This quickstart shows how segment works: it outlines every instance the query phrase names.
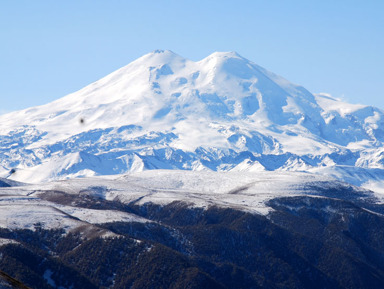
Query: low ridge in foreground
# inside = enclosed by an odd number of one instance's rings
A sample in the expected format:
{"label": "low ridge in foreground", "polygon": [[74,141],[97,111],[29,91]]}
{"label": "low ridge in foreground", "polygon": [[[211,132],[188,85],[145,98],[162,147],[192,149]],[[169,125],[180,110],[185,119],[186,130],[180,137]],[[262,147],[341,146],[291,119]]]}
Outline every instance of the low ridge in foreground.
{"label": "low ridge in foreground", "polygon": [[259,173],[229,172],[202,172],[166,170],[152,170],[113,177],[82,178],[32,185],[27,184],[0,188],[0,270],[34,288],[284,288],[381,288],[384,281],[384,204],[373,192],[313,174],[292,172],[263,172]]}

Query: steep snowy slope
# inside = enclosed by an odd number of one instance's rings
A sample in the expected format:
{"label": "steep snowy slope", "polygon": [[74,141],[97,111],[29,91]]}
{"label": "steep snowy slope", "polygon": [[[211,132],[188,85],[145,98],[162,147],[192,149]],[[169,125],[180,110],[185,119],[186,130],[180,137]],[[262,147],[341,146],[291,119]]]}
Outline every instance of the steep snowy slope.
{"label": "steep snowy slope", "polygon": [[[344,166],[383,169],[382,143],[384,139],[384,111],[368,106],[346,104],[325,94],[313,95],[301,86],[295,85],[233,52],[225,53],[217,52],[198,62],[189,61],[170,51],[157,50],[144,56],[79,91],[48,104],[0,116],[0,174],[5,178],[13,167],[17,170],[9,178],[20,181],[33,182],[82,176],[117,174],[152,169],[165,169],[233,171],[292,170],[300,171],[326,167]],[[358,185],[370,181],[366,179]]]}

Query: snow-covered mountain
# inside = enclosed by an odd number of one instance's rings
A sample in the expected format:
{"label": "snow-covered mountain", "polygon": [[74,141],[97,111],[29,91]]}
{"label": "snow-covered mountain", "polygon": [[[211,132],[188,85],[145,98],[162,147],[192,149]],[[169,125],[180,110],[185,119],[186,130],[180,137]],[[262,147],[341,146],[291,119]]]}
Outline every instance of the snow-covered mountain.
{"label": "snow-covered mountain", "polygon": [[23,182],[36,182],[82,176],[107,175],[154,169],[206,170],[221,171],[310,171],[322,174],[327,174],[356,185],[365,185],[376,189],[384,177],[384,112],[375,107],[345,103],[326,94],[313,94],[302,87],[291,83],[233,52],[225,53],[217,52],[198,62],[188,60],[170,51],[157,50],[144,56],[122,68],[78,91],[48,104],[0,116],[0,176]]}

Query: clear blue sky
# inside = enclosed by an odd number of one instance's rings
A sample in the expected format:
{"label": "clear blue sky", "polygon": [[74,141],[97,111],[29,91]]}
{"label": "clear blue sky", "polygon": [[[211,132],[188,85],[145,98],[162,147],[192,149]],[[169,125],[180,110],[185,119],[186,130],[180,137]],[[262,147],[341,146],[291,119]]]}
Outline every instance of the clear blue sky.
{"label": "clear blue sky", "polygon": [[378,0],[352,1],[314,1],[308,0],[304,1],[212,0],[201,1],[163,0],[151,1],[85,0],[47,1],[35,0],[5,0],[0,2],[0,113],[47,103],[79,89],[155,49],[169,49],[188,59],[199,60],[216,51],[236,51],[243,56],[295,83],[302,85],[312,92],[326,92],[350,102],[374,105],[384,109],[384,1]]}

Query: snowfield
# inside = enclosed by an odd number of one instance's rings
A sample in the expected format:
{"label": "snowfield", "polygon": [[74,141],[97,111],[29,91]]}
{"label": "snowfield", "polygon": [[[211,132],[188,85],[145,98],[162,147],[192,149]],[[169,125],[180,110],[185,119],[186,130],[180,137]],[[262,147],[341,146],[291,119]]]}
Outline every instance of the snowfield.
{"label": "snowfield", "polygon": [[[156,50],[78,91],[45,105],[6,114],[0,116],[0,177],[15,181],[38,184],[43,182],[76,178],[124,174],[152,170],[177,170],[211,172],[257,172],[274,171],[280,176],[289,171],[316,173],[383,193],[384,171],[384,112],[375,107],[345,103],[325,93],[313,94],[301,86],[292,83],[233,52],[217,52],[197,62],[186,59],[170,51]],[[180,198],[179,193],[157,192],[157,199]],[[206,184],[205,188],[211,187],[213,197],[219,184]],[[201,199],[196,191],[187,198],[196,201]]]}
{"label": "snowfield", "polygon": [[[24,229],[35,230],[40,227],[46,229],[61,228],[68,232],[87,226],[99,224],[115,222],[136,222],[145,223],[151,221],[137,215],[119,210],[87,208],[88,201],[81,203],[77,202],[85,197],[89,200],[105,200],[114,203],[136,205],[156,204],[163,206],[179,202],[191,207],[206,209],[213,206],[224,208],[231,208],[252,213],[266,215],[272,210],[267,201],[281,197],[308,196],[325,198],[329,197],[347,200],[363,200],[380,203],[383,201],[383,197],[370,191],[357,188],[329,177],[324,177],[317,174],[293,172],[207,172],[164,170],[152,170],[143,172],[132,173],[116,176],[81,178],[37,184],[4,188],[0,188],[0,227],[12,229]],[[106,231],[99,234],[107,234]]]}

